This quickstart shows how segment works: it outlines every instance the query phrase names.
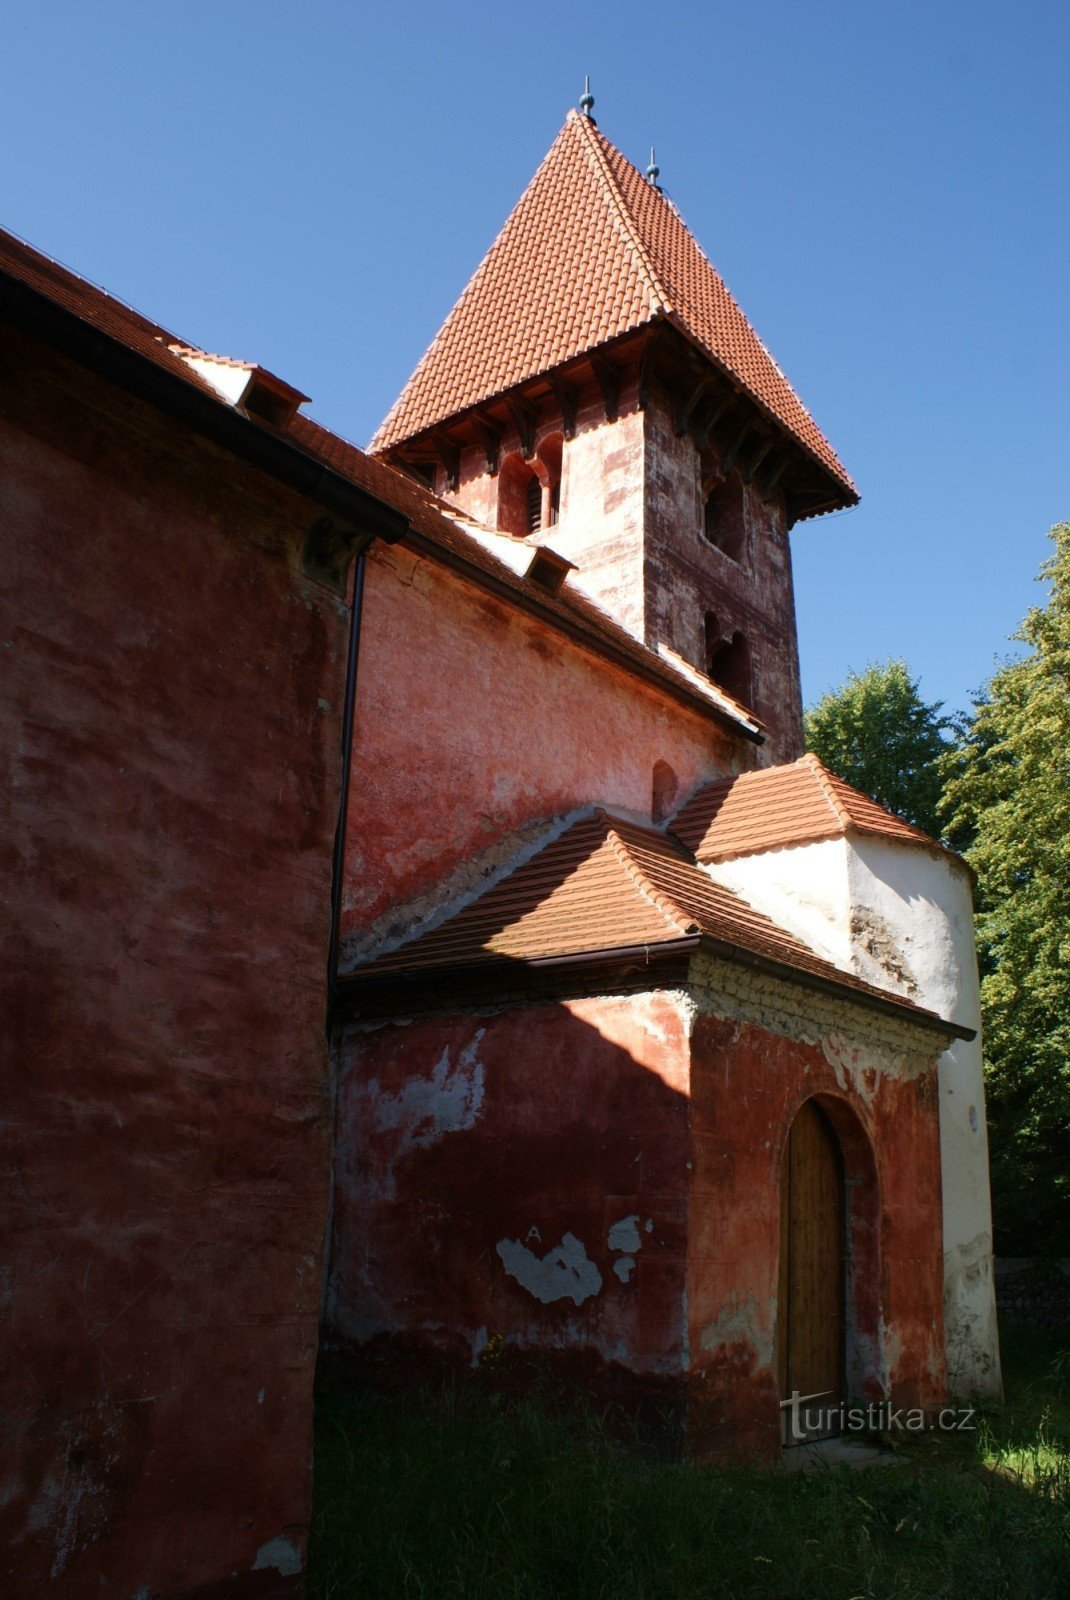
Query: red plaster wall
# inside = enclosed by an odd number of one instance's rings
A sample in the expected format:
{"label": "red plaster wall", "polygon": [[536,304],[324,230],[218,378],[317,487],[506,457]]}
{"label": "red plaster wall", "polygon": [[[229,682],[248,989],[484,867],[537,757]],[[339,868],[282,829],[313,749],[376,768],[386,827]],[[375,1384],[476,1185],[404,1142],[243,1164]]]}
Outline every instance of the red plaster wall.
{"label": "red plaster wall", "polygon": [[[655,648],[662,641],[702,671],[706,667],[705,616],[714,611],[726,642],[741,631],[750,646],[753,684],[749,703],[766,724],[769,738],[753,759],[767,765],[794,760],[803,751],[802,708],[791,554],[783,507],[777,499],[766,505],[755,485],[741,485],[745,533],[737,561],[704,538],[703,464],[691,435],[676,436],[671,398],[655,386],[641,409],[635,378],[624,384],[618,417],[607,422],[602,402],[592,397],[578,411],[575,438],[564,442],[559,524],[540,536],[576,564],[579,582],[635,636]],[[499,477],[487,472],[485,451],[469,449],[463,453],[458,487],[449,497],[471,516],[496,527]],[[511,432],[502,440],[502,460],[520,444]],[[551,417],[536,432],[536,440],[561,426]],[[717,468],[716,451],[711,451],[705,469]]]}
{"label": "red plaster wall", "polygon": [[[329,1327],[341,1339],[372,1348],[397,1341],[468,1361],[494,1335],[517,1347],[598,1360],[650,1378],[682,1373],[687,1127],[687,1036],[679,1000],[666,994],[539,1004],[493,1015],[433,1017],[350,1035],[345,1044],[339,1101]],[[507,1273],[496,1247],[503,1240],[518,1241],[542,1259],[571,1233],[601,1276],[601,1287],[577,1305],[570,1297],[544,1303]],[[612,1269],[625,1252],[610,1248],[607,1236],[614,1223],[635,1214],[642,1242],[627,1284]]]}
{"label": "red plaster wall", "polygon": [[5,759],[4,1144],[3,1445],[0,1462],[5,1597],[167,1595],[226,1578],[226,1593],[265,1593],[278,1571],[249,1576],[261,1547],[280,1537],[302,1550],[309,1508],[311,1407],[328,1171],[324,1023],[331,842],[337,813],[346,618],[337,598],[301,579],[297,539],[315,513],[79,369],[13,338],[5,342],[0,428],[4,547],[0,742]]}
{"label": "red plaster wall", "polygon": [[[463,864],[499,849],[507,860],[517,851],[517,830],[582,806],[600,802],[650,817],[655,765],[660,759],[673,767],[681,796],[708,777],[739,768],[740,748],[714,725],[509,606],[401,547],[377,547],[368,561],[359,668],[344,915],[350,955],[385,933],[403,931],[413,911],[436,903],[442,882]],[[478,866],[462,886],[474,890],[483,880]],[[398,921],[389,911],[414,901]]]}
{"label": "red plaster wall", "polygon": [[689,1204],[688,1311],[693,1423],[695,1447],[774,1456],[779,1448],[779,1397],[775,1361],[780,1161],[789,1128],[802,1101],[816,1095],[838,1130],[847,1165],[850,1217],[848,1249],[857,1270],[851,1310],[858,1363],[850,1397],[929,1407],[944,1398],[946,1380],[942,1330],[942,1254],[940,1164],[934,1059],[923,1074],[910,1080],[872,1072],[867,1080],[872,1099],[841,1087],[822,1048],[707,1015],[696,1020],[692,1048],[692,1167]]}

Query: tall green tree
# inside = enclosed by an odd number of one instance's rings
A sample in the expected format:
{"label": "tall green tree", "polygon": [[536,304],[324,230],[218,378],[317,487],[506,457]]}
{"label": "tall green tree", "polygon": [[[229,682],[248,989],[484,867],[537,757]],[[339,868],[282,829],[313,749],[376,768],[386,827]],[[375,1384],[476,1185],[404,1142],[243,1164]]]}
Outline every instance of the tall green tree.
{"label": "tall green tree", "polygon": [[919,683],[900,659],[850,674],[840,689],[827,694],[805,714],[806,744],[831,770],[911,823],[939,837],[940,821],[938,809],[943,783],[941,761],[948,748],[946,736],[953,726],[939,702],[926,702],[920,694]]}
{"label": "tall green tree", "polygon": [[946,757],[944,813],[950,839],[964,851],[978,875],[978,923],[997,1250],[1005,1254],[1070,1253],[1070,522],[1051,530],[1054,552],[1039,575],[1051,585],[1046,604],[1031,609],[1015,637],[1029,648],[1026,655],[998,670],[977,705],[963,741]]}

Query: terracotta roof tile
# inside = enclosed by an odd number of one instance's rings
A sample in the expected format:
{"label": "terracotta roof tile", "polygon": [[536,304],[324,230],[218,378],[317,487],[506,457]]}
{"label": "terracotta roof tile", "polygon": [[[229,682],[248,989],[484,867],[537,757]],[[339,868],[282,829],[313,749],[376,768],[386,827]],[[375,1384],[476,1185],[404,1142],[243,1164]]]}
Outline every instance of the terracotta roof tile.
{"label": "terracotta roof tile", "polygon": [[854,485],[829,444],[670,201],[644,177],[587,118],[572,112],[535,176],[373,440],[371,448],[380,451],[657,319],[666,319],[734,379],[836,480],[847,504],[857,499]]}
{"label": "terracotta roof tile", "polygon": [[921,844],[953,856],[934,839],[856,790],[826,768],[811,752],[792,764],[755,771],[715,781],[698,791],[671,821],[671,830],[701,862],[713,862],[838,837],[852,831]]}
{"label": "terracotta roof tile", "polygon": [[919,1020],[940,1020],[902,997],[874,987],[817,956],[811,949],[713,880],[664,832],[624,822],[600,811],[577,822],[490,889],[436,927],[396,949],[356,968],[347,981],[362,988],[375,981],[497,963],[535,961],[643,946],[655,949],[691,935],[705,936],[800,975],[830,983],[866,999],[893,1005]]}

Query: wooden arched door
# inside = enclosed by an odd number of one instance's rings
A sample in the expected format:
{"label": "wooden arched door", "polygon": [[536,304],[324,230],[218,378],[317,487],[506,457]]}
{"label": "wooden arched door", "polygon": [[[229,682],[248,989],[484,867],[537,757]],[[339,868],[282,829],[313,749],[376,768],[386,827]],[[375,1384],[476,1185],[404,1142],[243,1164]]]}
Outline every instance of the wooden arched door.
{"label": "wooden arched door", "polygon": [[[820,1438],[838,1431],[836,1416],[844,1391],[845,1303],[845,1199],[842,1152],[836,1134],[827,1116],[813,1100],[803,1103],[792,1125],[783,1155],[780,1182],[780,1246],[777,1333],[778,1376],[782,1401],[793,1394],[822,1397],[802,1409],[825,1414],[817,1425],[807,1428],[807,1438]],[[782,1439],[788,1444],[800,1442],[790,1434],[790,1413],[782,1408]]]}

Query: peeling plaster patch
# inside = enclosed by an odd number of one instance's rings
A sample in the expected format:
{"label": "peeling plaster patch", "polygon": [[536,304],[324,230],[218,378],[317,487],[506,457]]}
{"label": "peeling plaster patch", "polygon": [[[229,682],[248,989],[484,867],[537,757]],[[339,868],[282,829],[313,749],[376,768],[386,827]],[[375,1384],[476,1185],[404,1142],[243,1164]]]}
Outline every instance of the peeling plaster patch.
{"label": "peeling plaster patch", "polygon": [[532,1225],[525,1236],[525,1243],[533,1240],[541,1244],[541,1235],[537,1226]]}
{"label": "peeling plaster patch", "polygon": [[648,1218],[644,1225],[644,1231],[649,1235],[653,1230],[653,1219]]}
{"label": "peeling plaster patch", "polygon": [[637,1214],[631,1214],[610,1226],[607,1237],[608,1247],[615,1251],[636,1252],[641,1248],[642,1242],[638,1227],[639,1218]]}
{"label": "peeling plaster patch", "polygon": [[[837,1083],[841,1090],[853,1089],[868,1107],[872,1108],[878,1088],[878,1071],[871,1061],[865,1061],[857,1047],[852,1047],[838,1034],[830,1034],[821,1040],[823,1054],[833,1068]],[[910,1077],[909,1072],[903,1072],[903,1078]]]}
{"label": "peeling plaster patch", "polygon": [[880,1016],[852,1002],[816,992],[768,975],[757,976],[715,958],[697,958],[693,964],[695,988],[702,1009],[726,1020],[753,1024],[791,1040],[821,1045],[843,1089],[864,1064],[865,1071],[908,1080],[929,1071],[938,1052],[936,1032],[905,1017]]}
{"label": "peeling plaster patch", "polygon": [[882,1316],[879,1325],[879,1347],[881,1355],[881,1363],[878,1375],[883,1382],[887,1394],[891,1392],[894,1373],[902,1357],[902,1342],[899,1330],[888,1324]]}
{"label": "peeling plaster patch", "polygon": [[753,1295],[742,1299],[736,1291],[732,1293],[715,1320],[702,1328],[700,1335],[700,1348],[706,1353],[722,1347],[740,1344],[749,1345],[758,1364],[771,1365],[774,1356],[772,1329],[775,1325],[776,1304],[775,1297],[768,1302],[763,1315]]}
{"label": "peeling plaster patch", "polygon": [[916,997],[920,992],[919,985],[902,949],[904,940],[909,940],[909,936],[894,928],[877,912],[869,907],[857,904],[850,911],[850,931],[852,939],[860,949],[880,970],[882,975],[890,978],[903,992]]}
{"label": "peeling plaster patch", "polygon": [[636,1263],[633,1256],[622,1256],[613,1264],[613,1270],[622,1283],[628,1283]]}
{"label": "peeling plaster patch", "polygon": [[454,1070],[450,1072],[450,1051],[448,1045],[435,1065],[430,1079],[412,1079],[394,1096],[381,1094],[377,1083],[369,1086],[378,1130],[400,1129],[399,1151],[431,1144],[446,1134],[471,1128],[477,1121],[484,1095],[484,1069],[477,1054],[486,1029],[480,1028],[470,1043],[461,1051]]}
{"label": "peeling plaster patch", "polygon": [[565,1298],[571,1298],[577,1307],[602,1289],[602,1276],[597,1266],[587,1255],[583,1243],[570,1232],[566,1232],[559,1246],[541,1259],[518,1240],[504,1239],[497,1244],[496,1250],[508,1274],[540,1301],[547,1304]]}
{"label": "peeling plaster patch", "polygon": [[258,1393],[257,1402],[260,1406],[264,1403],[265,1395],[265,1389],[261,1388]]}
{"label": "peeling plaster patch", "polygon": [[265,1543],[259,1548],[252,1570],[276,1570],[281,1576],[294,1576],[302,1571],[302,1557],[297,1548],[287,1539],[280,1536]]}

